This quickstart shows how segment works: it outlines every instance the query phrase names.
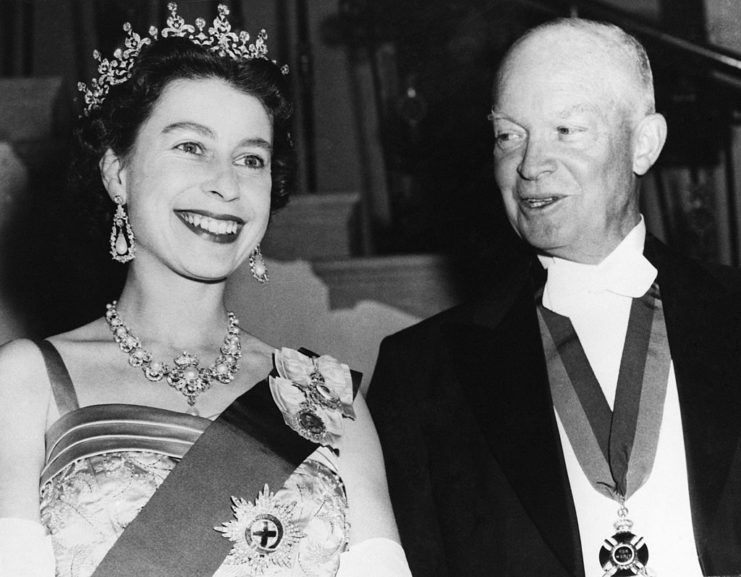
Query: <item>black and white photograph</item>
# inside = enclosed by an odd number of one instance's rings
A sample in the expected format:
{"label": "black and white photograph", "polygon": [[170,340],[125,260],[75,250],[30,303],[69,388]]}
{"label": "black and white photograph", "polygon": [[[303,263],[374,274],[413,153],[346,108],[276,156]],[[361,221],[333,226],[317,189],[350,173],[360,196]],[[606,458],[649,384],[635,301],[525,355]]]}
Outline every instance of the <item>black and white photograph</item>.
{"label": "black and white photograph", "polygon": [[0,577],[741,577],[741,1],[732,0],[0,0]]}

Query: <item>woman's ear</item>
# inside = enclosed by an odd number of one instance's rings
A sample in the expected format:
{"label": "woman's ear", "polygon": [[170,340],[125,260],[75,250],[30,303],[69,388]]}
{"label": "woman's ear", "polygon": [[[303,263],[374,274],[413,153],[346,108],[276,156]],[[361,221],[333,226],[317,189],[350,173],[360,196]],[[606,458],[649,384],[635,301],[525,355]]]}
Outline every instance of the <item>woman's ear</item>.
{"label": "woman's ear", "polygon": [[100,160],[99,165],[102,181],[111,199],[114,200],[116,196],[120,197],[125,205],[127,200],[126,181],[126,174],[123,163],[120,157],[112,151],[109,147]]}
{"label": "woman's ear", "polygon": [[642,119],[634,130],[633,139],[634,144],[633,149],[633,172],[639,176],[644,175],[656,161],[664,145],[667,134],[667,126],[665,118],[661,114],[653,113]]}

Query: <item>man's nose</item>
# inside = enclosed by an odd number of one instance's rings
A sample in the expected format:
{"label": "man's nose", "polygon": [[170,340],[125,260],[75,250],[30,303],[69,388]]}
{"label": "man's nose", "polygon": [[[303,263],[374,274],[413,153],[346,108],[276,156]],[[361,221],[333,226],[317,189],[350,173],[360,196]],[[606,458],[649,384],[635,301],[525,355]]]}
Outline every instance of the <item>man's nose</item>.
{"label": "man's nose", "polygon": [[523,155],[517,169],[519,174],[523,179],[530,180],[537,180],[543,176],[552,172],[555,170],[555,164],[552,157],[547,143],[540,139],[534,139],[530,138],[527,142]]}

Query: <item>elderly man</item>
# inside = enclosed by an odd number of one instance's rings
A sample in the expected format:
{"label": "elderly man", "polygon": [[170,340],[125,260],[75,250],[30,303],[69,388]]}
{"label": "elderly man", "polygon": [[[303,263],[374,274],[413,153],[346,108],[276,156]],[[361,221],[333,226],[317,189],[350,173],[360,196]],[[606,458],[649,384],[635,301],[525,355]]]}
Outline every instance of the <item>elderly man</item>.
{"label": "elderly man", "polygon": [[384,340],[368,398],[384,446],[391,492],[402,538],[414,574],[424,577],[653,575],[679,577],[741,574],[741,276],[735,270],[699,265],[673,253],[646,233],[638,202],[639,180],[656,161],[666,138],[666,120],[655,112],[651,70],[643,47],[617,27],[579,19],[561,19],[541,25],[518,40],[505,57],[494,86],[492,118],[495,135],[495,174],[511,226],[530,248],[511,270],[504,271],[486,299],[447,311]]}

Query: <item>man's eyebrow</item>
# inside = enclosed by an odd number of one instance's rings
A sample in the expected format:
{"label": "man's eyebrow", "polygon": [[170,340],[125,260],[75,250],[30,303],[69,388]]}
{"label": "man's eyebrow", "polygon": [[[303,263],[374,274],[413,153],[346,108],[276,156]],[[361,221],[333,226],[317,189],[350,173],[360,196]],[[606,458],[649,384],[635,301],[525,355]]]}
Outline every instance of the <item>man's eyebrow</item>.
{"label": "man's eyebrow", "polygon": [[504,113],[492,107],[487,117],[490,120],[505,120],[512,121],[511,117]]}
{"label": "man's eyebrow", "polygon": [[567,118],[573,115],[582,114],[601,114],[599,107],[591,104],[580,103],[566,108],[562,110],[558,113],[559,118]]}

